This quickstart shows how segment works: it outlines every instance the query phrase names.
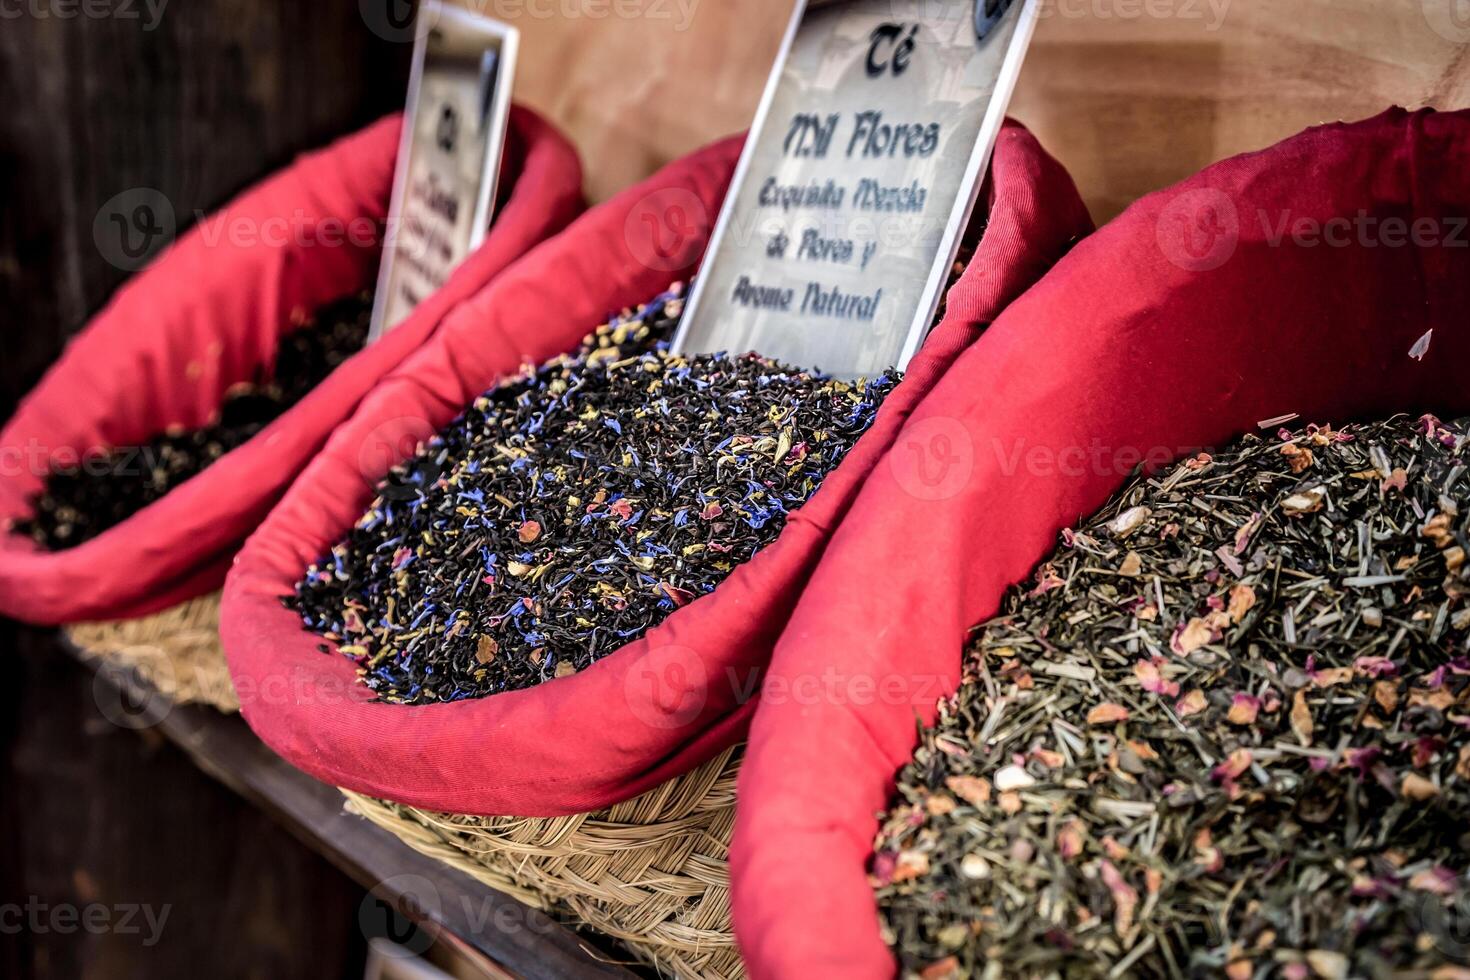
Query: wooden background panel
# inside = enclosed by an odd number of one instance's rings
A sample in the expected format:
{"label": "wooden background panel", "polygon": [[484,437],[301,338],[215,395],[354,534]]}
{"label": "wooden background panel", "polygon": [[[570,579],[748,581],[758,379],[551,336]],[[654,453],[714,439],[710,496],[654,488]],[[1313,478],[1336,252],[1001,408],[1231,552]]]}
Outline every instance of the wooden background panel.
{"label": "wooden background panel", "polygon": [[[16,398],[30,388],[64,343],[131,273],[109,263],[93,239],[93,223],[108,200],[132,188],[154,188],[168,200],[183,231],[197,210],[208,210],[294,156],[403,104],[408,50],[368,28],[359,0],[315,0],[309,4],[252,0],[87,0],[29,0],[0,12],[0,90],[8,96],[0,120],[0,419],[8,417]],[[110,12],[111,16],[85,16],[83,10]]]}
{"label": "wooden background panel", "polygon": [[[1103,221],[1143,194],[1178,180],[1221,157],[1263,147],[1316,123],[1369,116],[1394,104],[1456,108],[1470,106],[1470,0],[1045,0],[1041,22],[1014,100],[1012,113],[1029,125],[1074,174],[1095,217]],[[749,124],[793,3],[789,0],[459,0],[517,25],[523,33],[523,59],[516,94],[563,125],[586,155],[589,195],[599,201],[682,153]]]}
{"label": "wooden background panel", "polygon": [[[583,154],[588,198],[601,201],[680,155],[749,126],[792,9],[792,0],[523,0],[460,0],[463,4],[505,19],[523,31],[515,97],[542,111],[564,128]],[[594,17],[592,12],[604,9],[608,15]]]}
{"label": "wooden background panel", "polygon": [[[1096,218],[1106,220],[1143,194],[1176,181],[1223,157],[1267,146],[1314,124],[1373,115],[1393,105],[1462,108],[1470,105],[1470,4],[1459,0],[1255,0],[1230,0],[1217,23],[1204,0],[1108,0],[1114,9],[1153,1],[1176,16],[1129,19],[1072,14],[1109,8],[1102,0],[1051,0],[1041,21],[1012,109],[1071,170]],[[1451,8],[1458,1],[1466,16],[1463,31],[1449,30]],[[1186,10],[1202,12],[1198,20],[1177,15]]]}

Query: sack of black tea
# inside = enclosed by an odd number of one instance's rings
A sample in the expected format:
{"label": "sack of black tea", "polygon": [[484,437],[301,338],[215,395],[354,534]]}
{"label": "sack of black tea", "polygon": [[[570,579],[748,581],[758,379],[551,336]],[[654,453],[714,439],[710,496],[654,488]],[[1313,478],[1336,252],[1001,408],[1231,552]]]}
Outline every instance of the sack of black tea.
{"label": "sack of black tea", "polygon": [[380,486],[377,498],[346,540],[310,569],[288,602],[314,628],[360,664],[364,682],[387,701],[452,701],[511,690],[572,673],[639,637],[673,611],[714,589],[732,570],[779,536],[789,512],[802,505],[871,423],[896,374],[850,384],[788,367],[755,354],[678,357],[666,351],[683,305],[678,283],[670,291],[603,327],[575,353],[491,389]]}
{"label": "sack of black tea", "polygon": [[562,228],[580,208],[580,168],[570,144],[534,114],[516,107],[511,114],[498,214],[485,242],[397,329],[348,358],[361,344],[363,296],[376,276],[402,126],[394,115],[295,162],[201,220],[137,274],[79,334],[0,432],[0,519],[0,613],[39,623],[128,618],[163,609],[220,588],[234,552],[328,437],[376,384],[430,337],[446,317],[537,243]]}
{"label": "sack of black tea", "polygon": [[13,532],[32,537],[42,548],[55,551],[81,544],[118,524],[197,475],[228,452],[244,444],[297,403],[366,342],[372,308],[372,294],[362,293],[330,303],[282,339],[274,367],[253,380],[236,384],[226,394],[215,419],[198,429],[176,427],[130,449],[106,451],[65,465],[53,463],[43,488],[32,497],[30,514],[14,522]]}

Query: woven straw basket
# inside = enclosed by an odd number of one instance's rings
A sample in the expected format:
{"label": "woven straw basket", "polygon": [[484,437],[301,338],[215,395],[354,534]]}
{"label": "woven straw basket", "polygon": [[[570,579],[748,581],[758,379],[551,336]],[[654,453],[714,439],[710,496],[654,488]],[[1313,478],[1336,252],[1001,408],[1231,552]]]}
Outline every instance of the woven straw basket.
{"label": "woven straw basket", "polygon": [[[554,913],[564,912],[596,930],[623,942],[633,953],[667,975],[728,980],[745,976],[730,924],[728,860],[740,751],[733,748],[697,769],[625,803],[598,812],[551,819],[464,816],[430,812],[344,791],[347,808],[394,834],[410,846],[532,906]],[[240,710],[218,638],[218,593],[137,620],[77,625],[67,630],[70,640],[90,659],[133,670],[176,703],[203,703],[230,714]]]}
{"label": "woven straw basket", "polygon": [[151,616],[125,621],[79,624],[66,629],[67,636],[85,657],[98,663],[131,670],[176,704],[205,704],[227,714],[239,713],[240,706],[228,672],[218,635],[219,593],[182,604]]}

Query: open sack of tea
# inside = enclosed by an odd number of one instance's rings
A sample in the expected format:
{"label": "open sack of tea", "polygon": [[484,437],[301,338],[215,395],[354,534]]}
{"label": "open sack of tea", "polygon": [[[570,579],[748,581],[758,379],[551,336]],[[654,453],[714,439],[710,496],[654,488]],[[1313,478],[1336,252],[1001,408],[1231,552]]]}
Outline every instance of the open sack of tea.
{"label": "open sack of tea", "polygon": [[511,112],[497,218],[481,246],[396,329],[364,348],[401,130],[396,114],[299,160],[199,222],[122,289],[74,340],[0,433],[0,453],[9,463],[0,479],[0,614],[43,624],[143,615],[219,588],[233,554],[337,425],[350,415],[367,391],[435,331],[448,312],[539,242],[562,228],[581,208],[580,166],[570,144],[534,113],[516,106]]}
{"label": "open sack of tea", "polygon": [[[1140,202],[1081,245],[1001,316],[914,411],[834,537],[774,654],[751,733],[732,850],[735,926],[747,964],[757,977],[1220,975],[1306,977],[1377,975],[1463,963],[1469,848],[1462,829],[1470,778],[1466,454],[1462,430],[1442,421],[1470,410],[1464,311],[1470,299],[1470,114],[1393,111],[1361,123],[1317,128],[1266,151],[1228,160]],[[933,730],[937,700],[960,686]],[[1144,474],[1108,503],[1137,466]]]}
{"label": "open sack of tea", "polygon": [[[1011,124],[999,138],[988,187],[988,224],[939,324],[900,384],[892,375],[850,384],[746,354],[675,358],[662,347],[683,302],[669,284],[692,273],[739,153],[738,139],[698,152],[587,214],[454,314],[431,342],[382,384],[331,441],[245,548],[225,588],[221,633],[237,687],[283,694],[244,699],[246,721],[281,755],[319,778],[374,796],[456,813],[549,816],[590,811],[636,795],[696,766],[742,738],[765,659],[831,532],[906,416],[1003,306],[1026,288],[1091,225],[1068,177],[1024,129]],[[504,350],[519,350],[528,363],[574,352],[519,376]],[[398,468],[363,466],[380,445],[392,446]],[[577,349],[590,328],[624,307],[625,312]]]}

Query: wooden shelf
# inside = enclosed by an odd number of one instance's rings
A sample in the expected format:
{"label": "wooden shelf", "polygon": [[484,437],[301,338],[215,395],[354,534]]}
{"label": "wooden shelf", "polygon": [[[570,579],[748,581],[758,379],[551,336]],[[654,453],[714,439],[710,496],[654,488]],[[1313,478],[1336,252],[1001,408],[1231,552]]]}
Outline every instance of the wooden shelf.
{"label": "wooden shelf", "polygon": [[156,731],[180,748],[201,770],[271,816],[297,838],[367,889],[380,901],[410,917],[436,937],[448,939],[464,951],[488,961],[494,971],[528,980],[590,978],[630,980],[648,974],[610,941],[591,940],[552,918],[442,863],[421,854],[378,826],[345,811],[341,792],[293,768],[258,740],[241,718],[196,705],[175,705],[131,671],[100,667],[64,639],[57,639],[66,652],[97,673],[97,683],[117,693],[116,709],[104,712],[114,724]]}

